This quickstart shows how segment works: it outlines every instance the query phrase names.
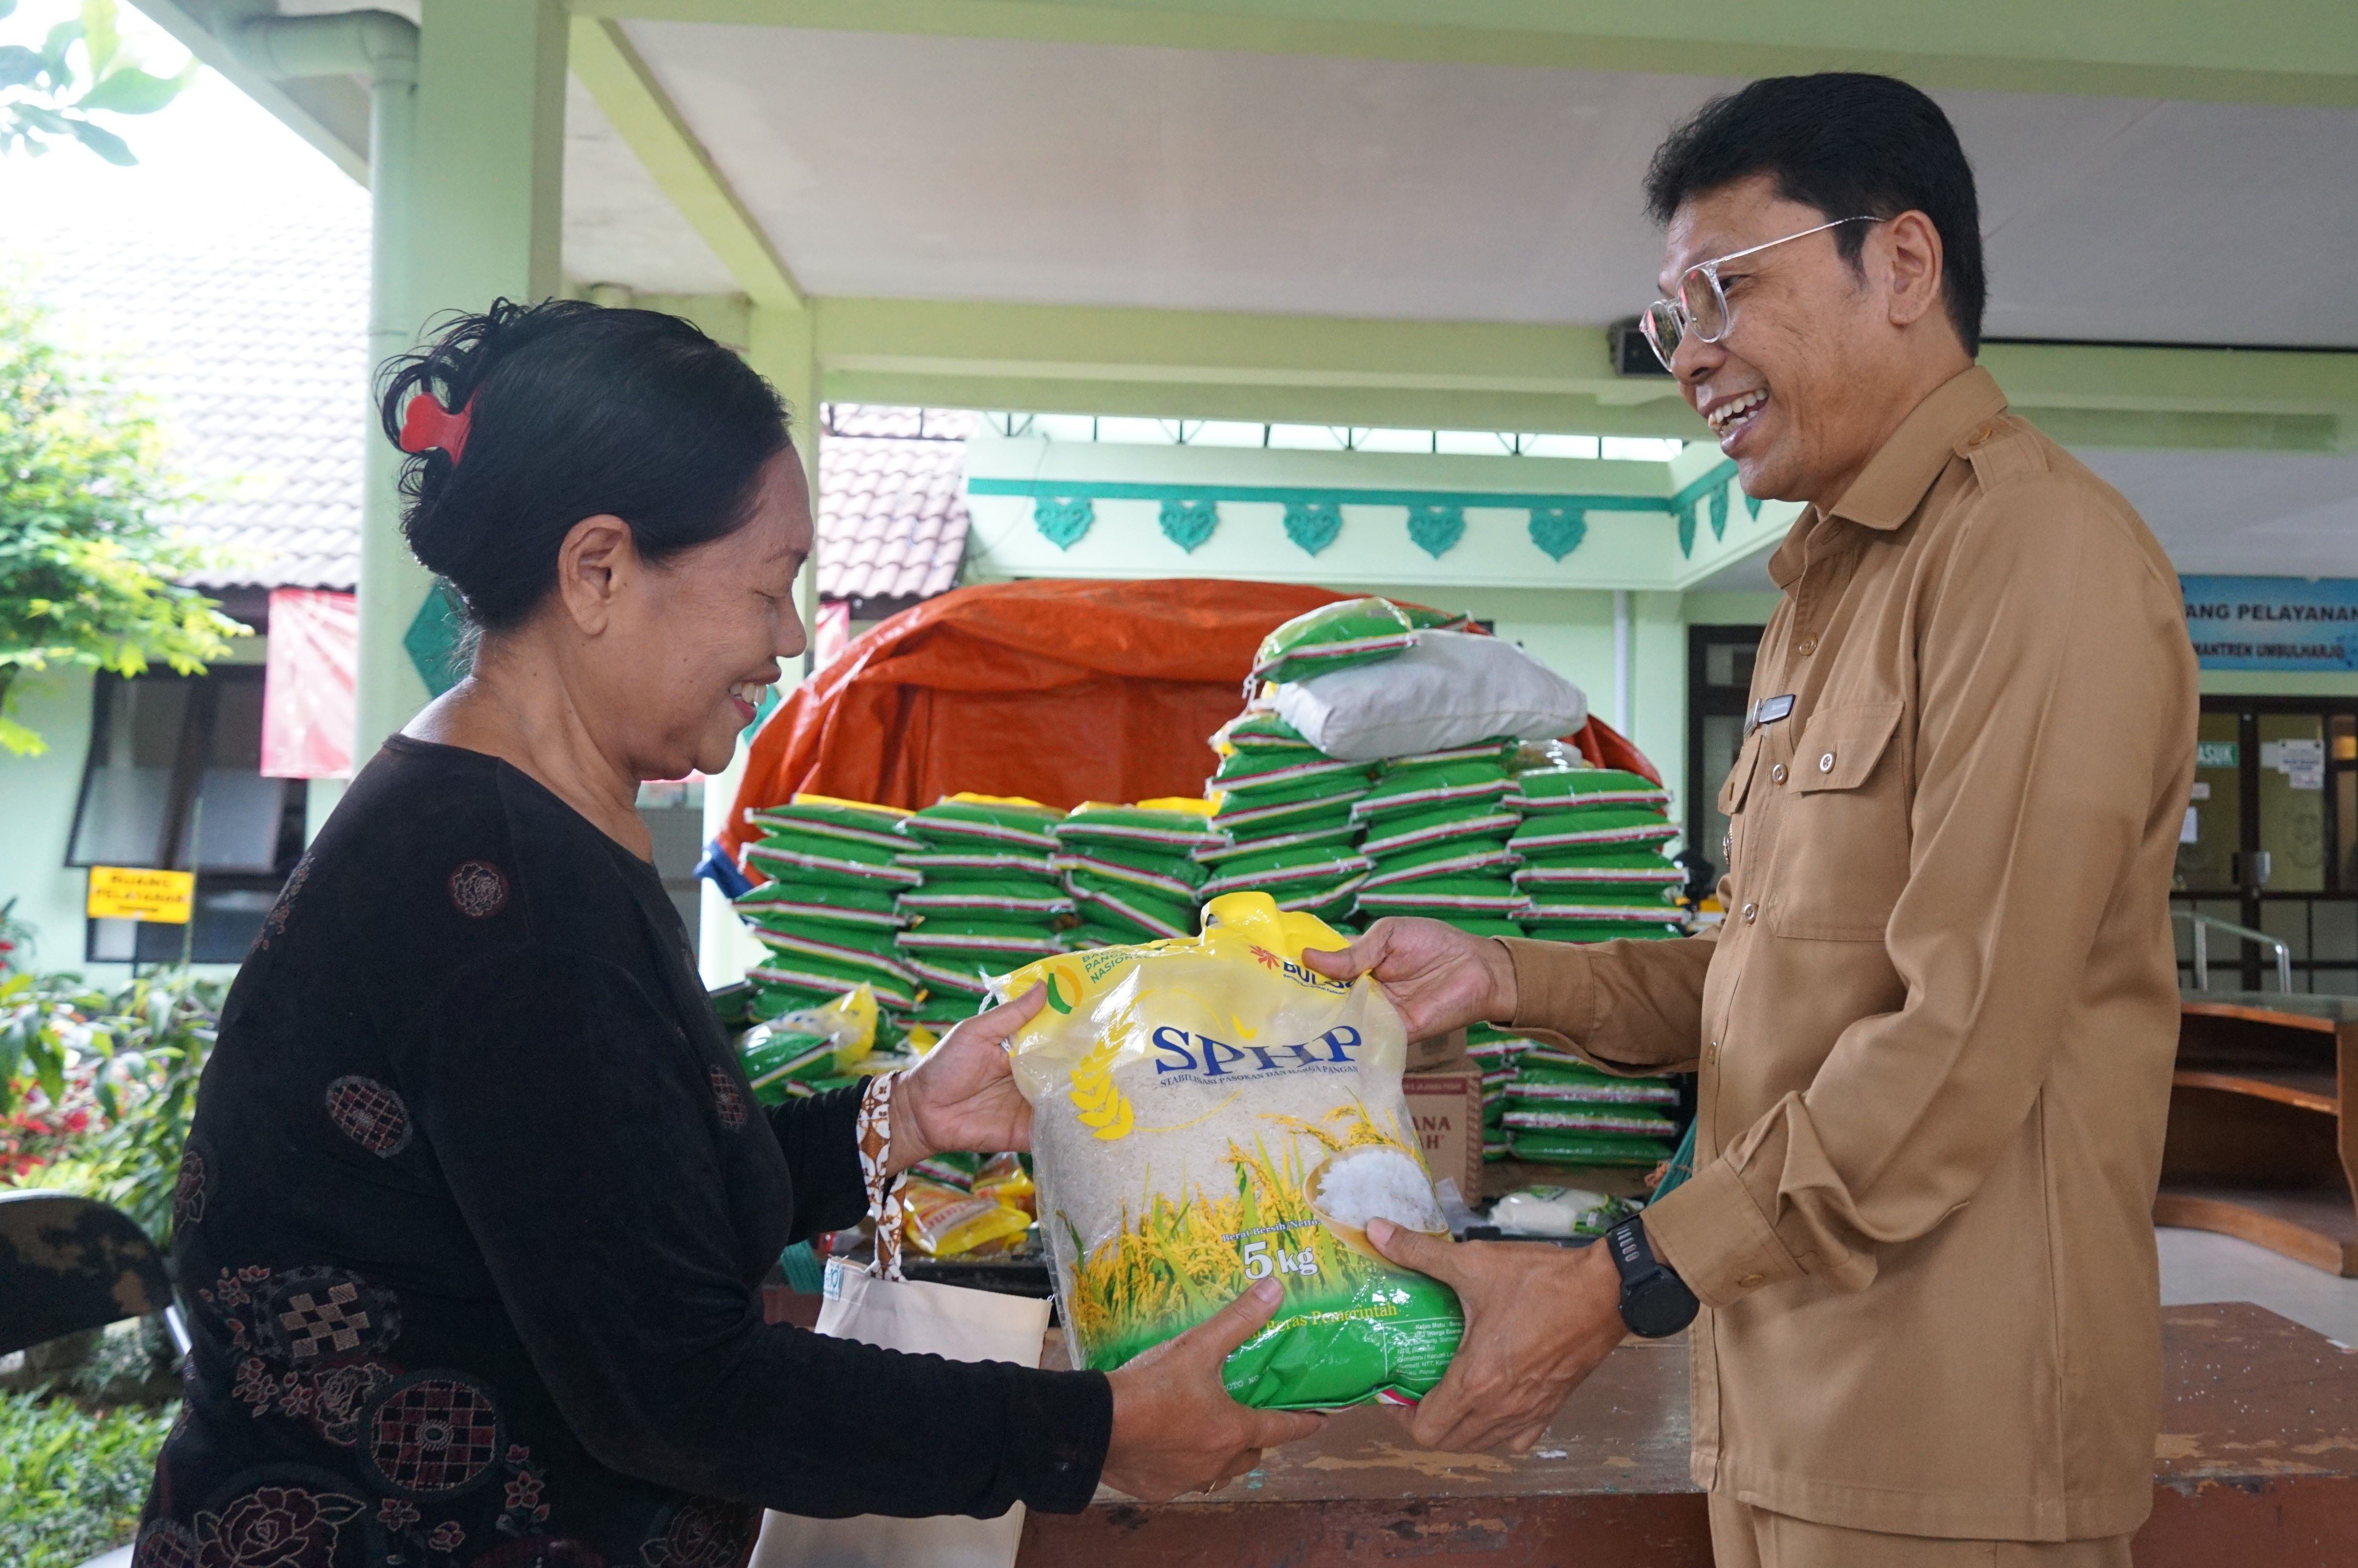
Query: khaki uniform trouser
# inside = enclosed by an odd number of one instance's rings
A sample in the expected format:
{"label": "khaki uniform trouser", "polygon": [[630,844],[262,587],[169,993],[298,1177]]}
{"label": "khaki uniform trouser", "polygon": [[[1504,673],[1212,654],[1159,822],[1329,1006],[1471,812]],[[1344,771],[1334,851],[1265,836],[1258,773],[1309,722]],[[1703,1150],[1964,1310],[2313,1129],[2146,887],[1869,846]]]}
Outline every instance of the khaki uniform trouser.
{"label": "khaki uniform trouser", "polygon": [[2128,1535],[2055,1542],[1945,1539],[1899,1535],[1820,1524],[1770,1512],[1714,1492],[1708,1498],[1715,1568],[2131,1568]]}

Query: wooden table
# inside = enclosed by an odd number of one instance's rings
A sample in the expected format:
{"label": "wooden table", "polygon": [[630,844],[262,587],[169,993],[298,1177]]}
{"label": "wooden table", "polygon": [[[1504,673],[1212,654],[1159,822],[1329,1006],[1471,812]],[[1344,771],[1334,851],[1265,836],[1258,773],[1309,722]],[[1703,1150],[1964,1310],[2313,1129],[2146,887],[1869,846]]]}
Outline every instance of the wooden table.
{"label": "wooden table", "polygon": [[[1368,1407],[1337,1414],[1317,1439],[1272,1454],[1267,1466],[1216,1497],[1144,1507],[1107,1492],[1081,1516],[1028,1518],[1018,1568],[1315,1568],[1320,1565],[1412,1560],[1421,1568],[1707,1568],[1711,1562],[1704,1499],[1688,1477],[1688,1387],[1683,1343],[1625,1344],[1575,1395],[1530,1456],[1435,1453],[1416,1449],[1386,1413]],[[2134,1545],[2138,1568],[2346,1568],[2358,1562],[2358,1355],[2258,1307],[2235,1303],[2165,1311],[2164,1415],[2156,1462],[2156,1512]]]}
{"label": "wooden table", "polygon": [[2337,1275],[2358,1276],[2358,1108],[2347,1104],[2358,1089],[2358,998],[2269,993],[2185,993],[2161,1186],[2153,1214],[2157,1224],[2213,1230],[2240,1237]]}

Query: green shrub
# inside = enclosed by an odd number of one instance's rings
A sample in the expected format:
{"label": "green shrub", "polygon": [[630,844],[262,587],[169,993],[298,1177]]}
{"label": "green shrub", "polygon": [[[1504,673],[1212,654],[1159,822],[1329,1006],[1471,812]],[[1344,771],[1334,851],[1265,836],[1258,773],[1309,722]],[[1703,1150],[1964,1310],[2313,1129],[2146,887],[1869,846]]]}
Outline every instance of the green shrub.
{"label": "green shrub", "polygon": [[178,1412],[178,1403],[154,1410],[135,1406],[90,1411],[62,1394],[0,1394],[0,1561],[18,1568],[70,1568],[130,1540],[150,1484],[156,1455]]}

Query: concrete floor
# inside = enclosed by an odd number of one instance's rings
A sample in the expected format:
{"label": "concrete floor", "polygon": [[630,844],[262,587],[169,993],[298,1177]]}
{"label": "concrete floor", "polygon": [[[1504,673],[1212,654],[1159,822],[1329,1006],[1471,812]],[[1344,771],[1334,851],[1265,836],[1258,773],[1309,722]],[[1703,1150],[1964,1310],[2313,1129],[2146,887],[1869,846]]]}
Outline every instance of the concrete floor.
{"label": "concrete floor", "polygon": [[2158,1229],[2162,1304],[2169,1305],[2229,1301],[2251,1302],[2310,1328],[2347,1348],[2358,1347],[2358,1279],[2341,1279],[2244,1240],[2211,1232],[2175,1229]]}

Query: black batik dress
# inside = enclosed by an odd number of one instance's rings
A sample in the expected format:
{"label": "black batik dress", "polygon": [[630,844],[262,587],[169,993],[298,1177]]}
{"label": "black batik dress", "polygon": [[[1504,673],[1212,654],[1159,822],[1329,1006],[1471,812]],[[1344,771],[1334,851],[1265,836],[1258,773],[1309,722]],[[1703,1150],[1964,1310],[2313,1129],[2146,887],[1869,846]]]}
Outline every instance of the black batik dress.
{"label": "black batik dress", "polygon": [[1110,1390],[1102,1377],[897,1355],[763,1322],[758,1284],[788,1241],[858,1221],[866,1203],[854,1144],[857,1090],[759,1107],[706,1002],[678,917],[653,870],[517,769],[481,754],[395,737],[359,776],[293,876],[229,995],[176,1197],[178,1270],[194,1335],[185,1413],[165,1445],[135,1560],[144,1568],[734,1568],[749,1552],[762,1506],[824,1516],[1076,1510],[1090,1498],[1110,1430]]}

